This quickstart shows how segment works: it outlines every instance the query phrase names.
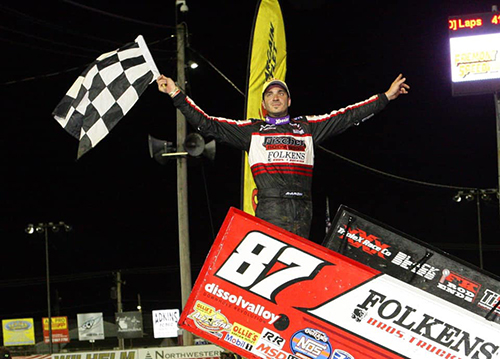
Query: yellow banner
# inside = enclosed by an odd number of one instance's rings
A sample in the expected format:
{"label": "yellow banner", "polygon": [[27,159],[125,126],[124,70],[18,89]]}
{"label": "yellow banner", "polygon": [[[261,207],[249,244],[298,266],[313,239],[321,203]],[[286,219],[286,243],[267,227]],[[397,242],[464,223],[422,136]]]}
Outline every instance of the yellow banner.
{"label": "yellow banner", "polygon": [[[259,4],[255,20],[251,47],[248,80],[246,111],[246,118],[263,118],[262,107],[262,88],[265,81],[271,78],[278,78],[284,81],[286,73],[286,42],[284,24],[280,6],[278,0],[261,0]],[[243,210],[248,213],[255,215],[257,189],[248,162],[248,154],[245,153],[243,164],[243,192],[242,196]]]}
{"label": "yellow banner", "polygon": [[[63,330],[68,329],[67,317],[65,316],[59,316],[55,317],[51,317],[52,326],[52,330]],[[46,317],[42,318],[43,324],[43,330],[45,331],[49,331],[48,319],[49,318]]]}
{"label": "yellow banner", "polygon": [[21,318],[23,319],[18,319],[2,320],[3,337],[4,341],[4,346],[34,345],[35,343],[34,323],[32,318]]}

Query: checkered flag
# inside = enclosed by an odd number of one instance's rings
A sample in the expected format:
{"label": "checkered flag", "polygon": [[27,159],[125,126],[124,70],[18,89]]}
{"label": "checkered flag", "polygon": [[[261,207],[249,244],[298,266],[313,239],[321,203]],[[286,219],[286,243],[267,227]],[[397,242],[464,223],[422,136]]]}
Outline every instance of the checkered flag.
{"label": "checkered flag", "polygon": [[129,43],[114,51],[99,56],[77,79],[52,113],[55,118],[68,133],[80,140],[77,159],[97,145],[133,106],[149,84],[155,81],[159,73],[143,37],[139,35],[133,43]]}

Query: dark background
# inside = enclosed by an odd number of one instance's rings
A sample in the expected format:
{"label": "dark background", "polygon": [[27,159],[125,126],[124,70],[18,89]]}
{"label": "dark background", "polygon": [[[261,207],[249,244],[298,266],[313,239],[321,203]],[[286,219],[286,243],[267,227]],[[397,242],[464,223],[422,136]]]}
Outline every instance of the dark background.
{"label": "dark background", "polygon": [[[55,107],[83,69],[98,56],[133,40],[142,33],[161,72],[175,78],[176,61],[174,27],[176,22],[174,1],[56,1],[36,2],[21,0],[0,4],[0,39],[2,44],[0,153],[2,174],[0,183],[2,260],[0,319],[32,317],[37,321],[46,314],[44,235],[27,235],[24,230],[29,223],[65,221],[73,227],[72,232],[49,233],[51,287],[54,312],[75,319],[76,313],[101,312],[112,318],[116,305],[109,292],[115,284],[113,272],[122,271],[124,311],[135,310],[140,298],[145,313],[155,309],[180,308],[176,181],[176,162],[161,166],[148,156],[148,135],[175,142],[175,110],[168,98],[151,85],[129,113],[98,146],[76,162],[77,142],[50,116]],[[316,153],[312,242],[321,243],[325,234],[326,198],[332,218],[341,203],[475,265],[479,265],[478,233],[481,229],[485,270],[498,274],[499,205],[496,197],[480,201],[481,221],[479,227],[476,201],[455,203],[452,199],[459,189],[496,189],[498,185],[496,127],[493,94],[453,97],[451,91],[447,21],[449,16],[491,11],[493,3],[486,1],[428,1],[344,2],[320,0],[281,0],[286,31],[288,58],[287,80],[292,97],[291,115],[322,114],[385,91],[400,72],[407,78],[412,90],[370,121],[326,142]],[[244,98],[208,64],[215,66],[240,89],[245,91],[250,38],[257,1],[210,1],[188,0],[189,11],[178,18],[188,24],[190,50],[186,50],[187,57],[201,64],[198,69],[188,71],[188,93],[209,114],[241,120],[244,114]],[[215,162],[190,160],[188,180],[191,257],[194,281],[230,206],[240,207],[241,152],[218,144]],[[344,156],[356,164],[336,157],[331,152]]]}

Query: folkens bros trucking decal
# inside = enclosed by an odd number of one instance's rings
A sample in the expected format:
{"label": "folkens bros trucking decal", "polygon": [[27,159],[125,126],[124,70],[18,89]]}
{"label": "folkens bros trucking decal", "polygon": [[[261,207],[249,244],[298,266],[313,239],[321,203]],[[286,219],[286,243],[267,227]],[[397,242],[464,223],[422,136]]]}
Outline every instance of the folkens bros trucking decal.
{"label": "folkens bros trucking decal", "polygon": [[[404,358],[487,359],[500,357],[500,326],[436,296],[279,228],[236,209],[231,208],[206,260],[179,321],[181,327],[245,358],[258,359],[325,359]],[[372,240],[382,250],[373,254],[382,255],[390,249]],[[445,278],[449,281],[453,272]]]}

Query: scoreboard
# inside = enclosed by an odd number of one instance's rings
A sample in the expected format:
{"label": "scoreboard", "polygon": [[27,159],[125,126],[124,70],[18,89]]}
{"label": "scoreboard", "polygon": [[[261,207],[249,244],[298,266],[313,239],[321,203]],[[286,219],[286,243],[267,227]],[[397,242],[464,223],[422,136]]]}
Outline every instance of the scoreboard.
{"label": "scoreboard", "polygon": [[483,94],[500,92],[500,12],[484,13],[450,17],[448,22],[450,50],[452,90],[452,95],[457,96],[475,94]]}

